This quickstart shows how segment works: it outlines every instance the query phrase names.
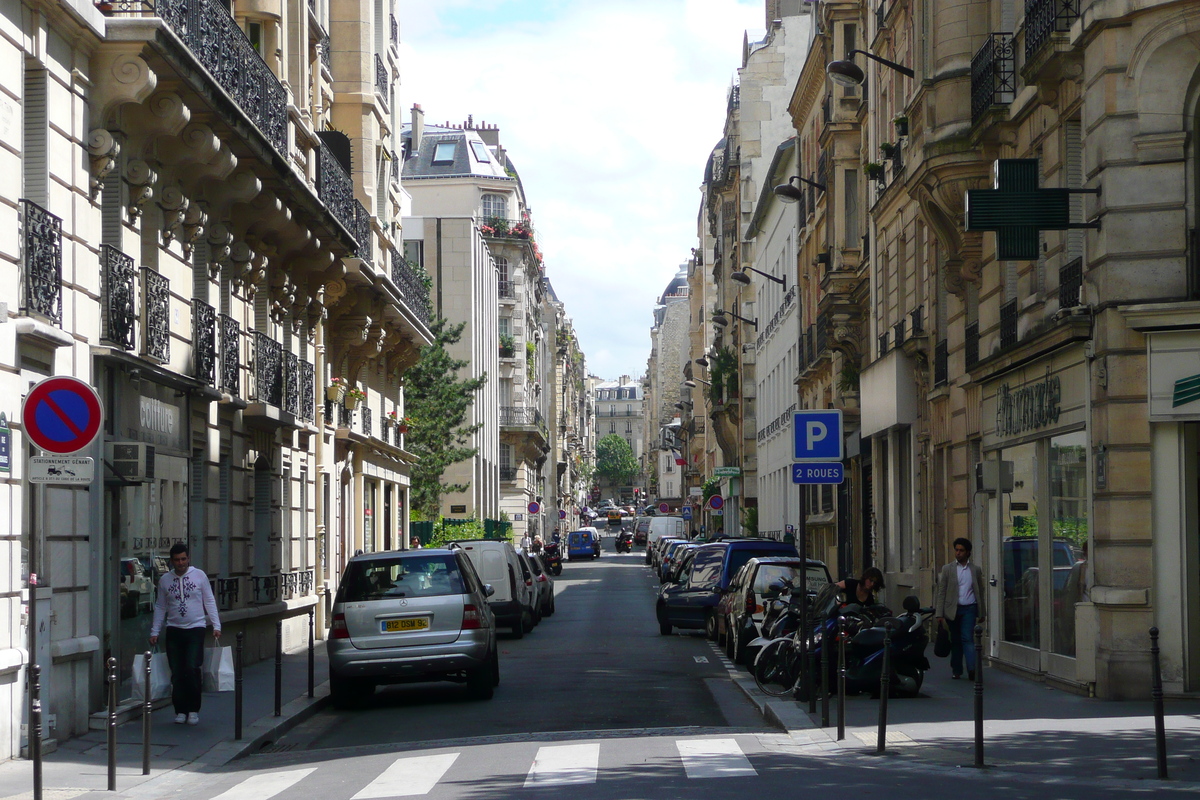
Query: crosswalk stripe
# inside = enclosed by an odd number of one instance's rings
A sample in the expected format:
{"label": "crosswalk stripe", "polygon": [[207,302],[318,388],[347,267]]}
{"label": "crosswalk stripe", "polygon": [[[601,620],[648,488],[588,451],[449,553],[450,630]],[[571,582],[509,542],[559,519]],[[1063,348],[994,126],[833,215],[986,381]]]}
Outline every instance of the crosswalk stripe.
{"label": "crosswalk stripe", "polygon": [[398,759],[374,780],[353,796],[352,800],[368,800],[374,798],[404,797],[425,795],[434,788],[458,757],[459,753],[442,754]]}
{"label": "crosswalk stripe", "polygon": [[266,800],[288,789],[313,772],[316,768],[303,769],[257,775],[250,777],[212,799],[214,800]]}
{"label": "crosswalk stripe", "polygon": [[707,740],[684,740],[675,742],[689,779],[733,777],[758,774],[733,738]]}
{"label": "crosswalk stripe", "polygon": [[548,746],[539,748],[537,755],[525,781],[524,788],[564,785],[591,784],[596,782],[600,748],[599,744],[578,744],[580,745]]}

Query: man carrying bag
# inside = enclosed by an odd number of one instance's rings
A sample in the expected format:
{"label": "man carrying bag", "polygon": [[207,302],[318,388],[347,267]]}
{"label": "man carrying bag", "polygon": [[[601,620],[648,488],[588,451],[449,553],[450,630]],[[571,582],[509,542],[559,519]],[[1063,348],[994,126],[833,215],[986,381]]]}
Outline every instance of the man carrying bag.
{"label": "man carrying bag", "polygon": [[202,695],[203,646],[207,624],[211,621],[214,639],[220,641],[221,627],[215,599],[205,573],[189,564],[188,547],[182,543],[177,543],[170,549],[170,558],[173,569],[160,579],[149,641],[156,645],[165,622],[165,647],[172,675],[175,724],[198,724]]}

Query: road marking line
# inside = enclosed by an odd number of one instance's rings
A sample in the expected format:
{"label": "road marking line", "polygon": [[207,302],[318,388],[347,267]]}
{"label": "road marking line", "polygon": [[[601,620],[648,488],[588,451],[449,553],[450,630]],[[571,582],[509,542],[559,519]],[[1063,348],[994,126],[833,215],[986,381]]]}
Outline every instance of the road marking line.
{"label": "road marking line", "polygon": [[316,768],[307,768],[296,770],[256,775],[246,779],[228,790],[213,798],[213,800],[266,800],[288,789],[316,770]]}
{"label": "road marking line", "polygon": [[442,754],[398,759],[374,780],[353,796],[352,800],[367,800],[371,798],[414,796],[424,795],[433,789],[458,757],[459,753]]}
{"label": "road marking line", "polygon": [[708,663],[707,657],[701,656],[694,656],[695,663]]}
{"label": "road marking line", "polygon": [[707,740],[684,740],[675,742],[689,779],[736,777],[757,774],[734,738]]}
{"label": "road marking line", "polygon": [[541,747],[527,776],[524,788],[564,785],[591,784],[596,782],[600,748],[598,744],[588,744]]}

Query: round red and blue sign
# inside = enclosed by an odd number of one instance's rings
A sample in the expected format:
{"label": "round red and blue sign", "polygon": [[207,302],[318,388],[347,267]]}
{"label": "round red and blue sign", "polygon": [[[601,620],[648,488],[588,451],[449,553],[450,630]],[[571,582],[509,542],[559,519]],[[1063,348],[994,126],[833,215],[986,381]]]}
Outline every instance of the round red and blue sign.
{"label": "round red and blue sign", "polygon": [[666,514],[670,512],[670,505],[664,502],[659,505],[659,509],[660,513]]}
{"label": "round red and blue sign", "polygon": [[565,510],[561,509],[560,508],[559,515],[559,519],[562,520],[562,519],[566,519],[567,514]]}
{"label": "round red and blue sign", "polygon": [[74,377],[53,377],[42,380],[31,389],[22,407],[22,420],[24,431],[32,443],[44,451],[59,455],[75,453],[89,446],[98,434],[103,421],[103,410],[99,396],[89,384]]}
{"label": "round red and blue sign", "polygon": [[710,499],[708,505],[713,510],[720,510],[723,508],[724,502],[723,498],[719,495],[713,495]]}
{"label": "round red and blue sign", "polygon": [[529,514],[538,514],[540,511],[540,505],[537,501],[533,501],[528,504],[527,509]]}

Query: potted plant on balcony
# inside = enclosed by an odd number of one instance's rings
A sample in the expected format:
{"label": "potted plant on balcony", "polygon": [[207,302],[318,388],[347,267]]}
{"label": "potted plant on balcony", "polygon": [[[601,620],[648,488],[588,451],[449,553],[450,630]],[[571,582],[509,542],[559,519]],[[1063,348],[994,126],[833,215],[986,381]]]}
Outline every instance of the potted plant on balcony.
{"label": "potted plant on balcony", "polygon": [[897,150],[897,145],[890,142],[882,142],[880,145],[880,150],[886,158],[893,158]]}
{"label": "potted plant on balcony", "polygon": [[403,416],[398,422],[397,426],[400,434],[404,434],[408,433],[410,428],[412,425],[412,419],[408,416]]}
{"label": "potted plant on balcony", "polygon": [[864,170],[868,179],[878,181],[883,179],[884,175],[884,167],[882,164],[875,162],[869,162],[864,165]]}
{"label": "potted plant on balcony", "polygon": [[326,387],[326,397],[328,401],[336,403],[341,402],[346,393],[348,385],[344,378],[338,377],[334,377],[331,381],[330,385]]}
{"label": "potted plant on balcony", "polygon": [[906,115],[901,114],[894,117],[893,122],[897,137],[907,137],[909,134],[909,121]]}
{"label": "potted plant on balcony", "polygon": [[499,351],[500,357],[507,358],[511,358],[515,357],[515,341],[512,335],[502,333],[499,337]]}
{"label": "potted plant on balcony", "polygon": [[344,405],[347,410],[353,411],[358,405],[366,400],[366,393],[356,387],[347,387],[343,401]]}

